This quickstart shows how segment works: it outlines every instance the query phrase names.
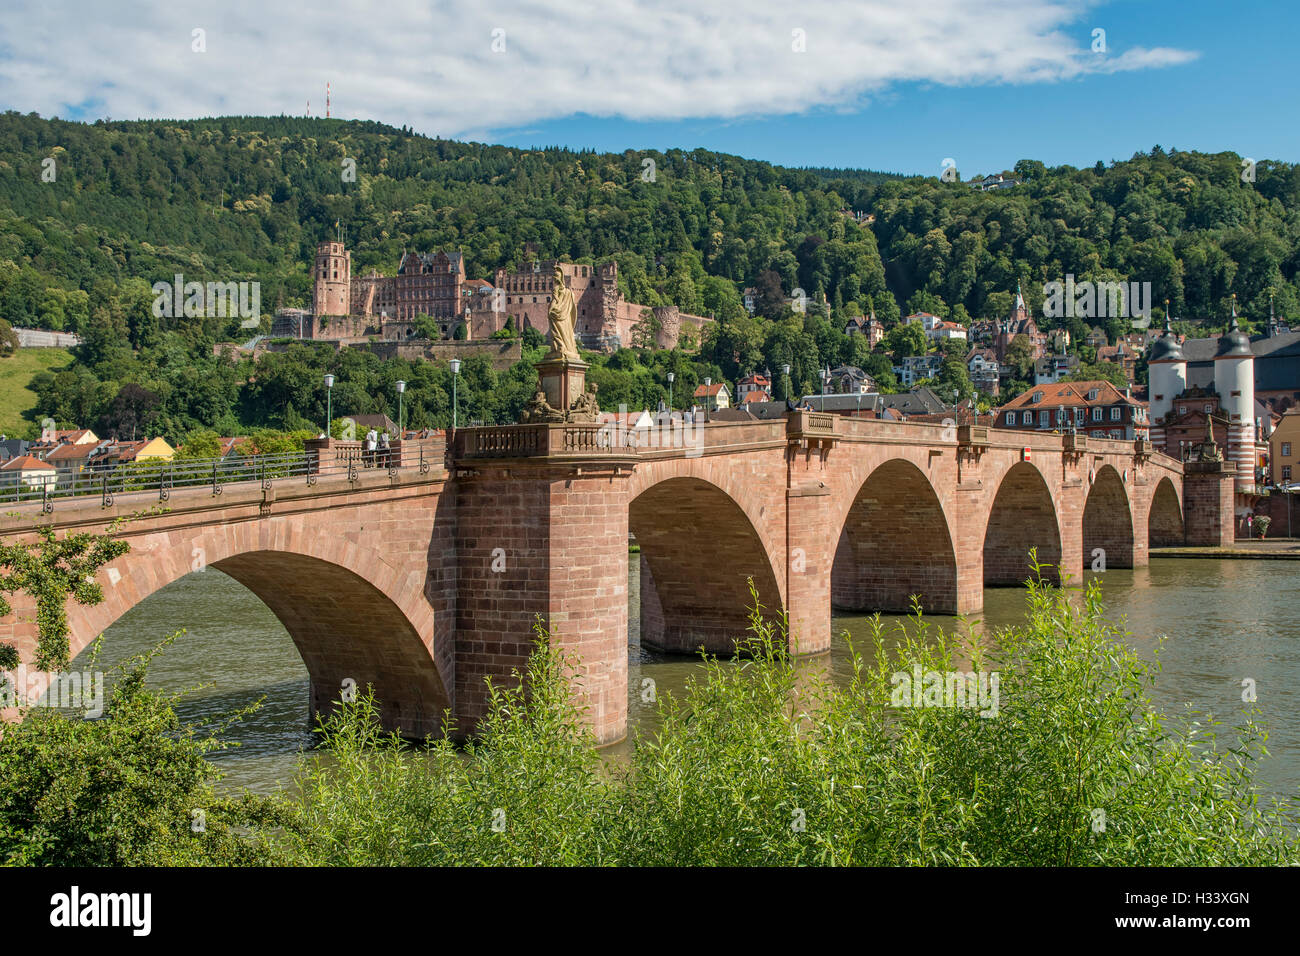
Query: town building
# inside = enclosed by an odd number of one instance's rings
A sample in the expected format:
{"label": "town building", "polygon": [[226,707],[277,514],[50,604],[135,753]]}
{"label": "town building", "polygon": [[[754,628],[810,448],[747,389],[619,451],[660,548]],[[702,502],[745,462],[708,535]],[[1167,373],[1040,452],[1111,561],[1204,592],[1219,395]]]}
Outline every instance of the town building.
{"label": "town building", "polygon": [[980,392],[996,398],[1000,392],[1000,384],[1004,368],[997,358],[996,352],[990,348],[975,348],[966,355],[966,365],[972,385]]}
{"label": "town building", "polygon": [[850,316],[845,324],[845,334],[861,334],[865,336],[869,348],[873,348],[884,339],[885,332],[883,324],[878,321],[873,312],[868,316]]}
{"label": "town building", "polygon": [[[1300,332],[1283,331],[1286,326],[1274,317],[1263,332],[1247,337],[1246,347],[1253,358],[1253,385],[1255,398],[1280,411],[1300,402]],[[1181,350],[1186,362],[1187,384],[1210,388],[1215,384],[1219,338],[1188,338],[1181,342]]]}
{"label": "town building", "polygon": [[842,365],[828,370],[824,373],[824,380],[828,391],[844,394],[861,393],[867,393],[876,391],[877,386],[875,381],[869,374],[859,367]]}
{"label": "town building", "polygon": [[907,316],[904,320],[905,324],[919,322],[923,327],[928,341],[939,341],[951,339],[966,341],[967,337],[967,329],[958,323],[948,321],[929,313],[921,312]]}
{"label": "town building", "polygon": [[1300,483],[1300,406],[1293,406],[1281,415],[1272,433],[1270,442],[1271,474],[1272,483],[1278,487],[1287,488]]}
{"label": "town building", "polygon": [[1139,355],[1131,346],[1121,340],[1115,346],[1103,346],[1097,349],[1097,363],[1106,362],[1119,366],[1123,371],[1128,382],[1131,384],[1135,381],[1136,365]]}
{"label": "town building", "polygon": [[1020,184],[1019,180],[999,174],[992,174],[970,181],[970,187],[979,191],[993,191],[1011,188]]}
{"label": "town building", "polygon": [[770,375],[754,372],[743,376],[738,382],[736,388],[737,404],[770,401],[772,396],[772,385]]}
{"label": "town building", "polygon": [[1084,339],[1084,344],[1091,348],[1098,349],[1107,346],[1109,343],[1108,337],[1105,331],[1099,327],[1093,326]]}
{"label": "town building", "polygon": [[1148,435],[1147,407],[1106,380],[1063,382],[1033,387],[1001,407],[996,416],[997,428],[1029,431],[1073,431],[1093,437],[1126,440],[1145,439]]}
{"label": "town building", "polygon": [[901,384],[909,388],[920,381],[936,377],[942,364],[943,356],[936,354],[928,354],[923,356],[910,356],[904,357],[901,364],[892,367],[895,375]]}
{"label": "town building", "polygon": [[[1258,360],[1251,338],[1241,331],[1234,309],[1229,328],[1215,340],[1178,340],[1167,316],[1165,334],[1154,343],[1148,356],[1152,444],[1170,456],[1181,457],[1192,441],[1203,441],[1208,427],[1225,459],[1236,465],[1235,491],[1237,516],[1240,520],[1252,512],[1264,471],[1269,468],[1270,451],[1263,437],[1267,409],[1256,402],[1255,375]],[[1198,358],[1194,364],[1186,354],[1189,344]],[[1205,359],[1209,341],[1214,343],[1213,355]]]}
{"label": "town building", "polygon": [[1079,363],[1077,356],[1068,354],[1043,356],[1034,363],[1033,381],[1035,385],[1053,384],[1067,378],[1078,369]]}
{"label": "town building", "polygon": [[12,490],[20,488],[39,491],[48,487],[52,489],[57,481],[57,470],[54,466],[30,454],[25,454],[11,459],[0,467],[0,486]]}
{"label": "town building", "polygon": [[1047,343],[1047,335],[1041,332],[1029,311],[1019,287],[1016,296],[1010,316],[998,324],[992,340],[992,344],[1000,362],[1006,363],[1009,346],[1020,335],[1026,335],[1031,347],[1033,358],[1036,360],[1044,355]]}
{"label": "town building", "polygon": [[729,391],[726,385],[722,383],[706,383],[698,386],[694,393],[694,400],[703,407],[713,410],[728,408],[730,404],[729,397]]}

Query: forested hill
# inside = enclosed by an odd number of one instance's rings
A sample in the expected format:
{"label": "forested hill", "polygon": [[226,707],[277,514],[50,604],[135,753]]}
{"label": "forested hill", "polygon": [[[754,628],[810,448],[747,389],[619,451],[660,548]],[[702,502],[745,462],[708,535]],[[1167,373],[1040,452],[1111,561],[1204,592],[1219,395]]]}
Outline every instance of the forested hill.
{"label": "forested hill", "polygon": [[[928,178],[828,169],[789,169],[703,150],[609,154],[558,149],[528,150],[433,139],[373,122],[276,117],[80,124],[9,112],[0,116],[0,315],[14,324],[79,329],[100,299],[184,272],[186,279],[258,279],[264,308],[307,303],[314,245],[341,225],[359,273],[374,267],[391,274],[403,250],[462,249],[473,277],[518,260],[525,243],[534,242],[541,256],[591,261],[615,257],[629,298],[649,304],[671,301],[688,311],[736,315],[741,289],[772,269],[787,292],[798,286],[842,309],[871,306],[888,322],[903,309],[923,308],[958,320],[1005,314],[1018,282],[1034,306],[1045,281],[1064,277],[1151,281],[1156,302],[1171,298],[1176,316],[1222,318],[1233,291],[1245,316],[1265,315],[1270,291],[1283,314],[1300,315],[1300,172],[1294,164],[1259,161],[1252,182],[1244,182],[1240,157],[1155,150],[1112,165],[1049,168],[1029,159],[1015,164],[1023,185],[990,193]],[[345,181],[345,160],[355,160],[356,181]],[[852,211],[875,217],[859,226]]]}

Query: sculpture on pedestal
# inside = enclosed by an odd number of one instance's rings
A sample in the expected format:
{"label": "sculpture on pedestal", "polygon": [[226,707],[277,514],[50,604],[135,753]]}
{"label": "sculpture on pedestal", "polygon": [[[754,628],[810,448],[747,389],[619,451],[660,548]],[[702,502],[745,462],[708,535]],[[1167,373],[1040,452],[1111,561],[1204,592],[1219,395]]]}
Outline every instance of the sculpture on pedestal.
{"label": "sculpture on pedestal", "polygon": [[523,423],[596,423],[599,419],[600,411],[596,396],[595,386],[585,387],[585,375],[588,365],[581,360],[575,337],[577,309],[575,296],[565,283],[562,267],[557,263],[554,270],[554,282],[548,315],[552,347],[538,364],[539,386],[534,397],[524,408],[522,418]]}
{"label": "sculpture on pedestal", "polygon": [[558,262],[554,267],[552,297],[548,313],[552,346],[547,358],[558,357],[580,362],[575,336],[577,309],[573,292],[566,286],[561,266]]}

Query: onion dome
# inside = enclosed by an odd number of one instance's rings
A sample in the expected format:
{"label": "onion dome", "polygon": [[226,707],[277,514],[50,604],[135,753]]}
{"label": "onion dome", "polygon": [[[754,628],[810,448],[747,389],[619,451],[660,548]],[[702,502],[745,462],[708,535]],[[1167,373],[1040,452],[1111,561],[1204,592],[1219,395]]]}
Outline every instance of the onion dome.
{"label": "onion dome", "polygon": [[1237,319],[1234,314],[1227,332],[1218,341],[1215,359],[1246,357],[1252,357],[1253,353],[1249,336],[1240,329]]}
{"label": "onion dome", "polygon": [[1166,313],[1165,333],[1152,344],[1148,362],[1186,362],[1177,335],[1173,332],[1170,317]]}

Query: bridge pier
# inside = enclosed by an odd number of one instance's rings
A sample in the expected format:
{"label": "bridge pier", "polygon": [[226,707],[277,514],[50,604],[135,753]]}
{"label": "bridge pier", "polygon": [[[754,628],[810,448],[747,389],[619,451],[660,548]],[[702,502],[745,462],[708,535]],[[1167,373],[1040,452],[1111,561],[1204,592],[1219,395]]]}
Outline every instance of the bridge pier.
{"label": "bridge pier", "polygon": [[514,442],[476,459],[484,450],[469,443],[488,434],[488,429],[462,432],[459,446],[466,460],[453,466],[458,567],[456,621],[456,710],[460,732],[471,734],[488,709],[487,679],[499,686],[512,686],[515,672],[523,673],[537,638],[537,624],[549,630],[560,647],[576,656],[582,707],[599,744],[613,743],[625,736],[627,707],[628,466],[616,456],[591,454],[597,449],[581,447],[595,434],[591,426],[539,425],[518,427],[508,433]]}

